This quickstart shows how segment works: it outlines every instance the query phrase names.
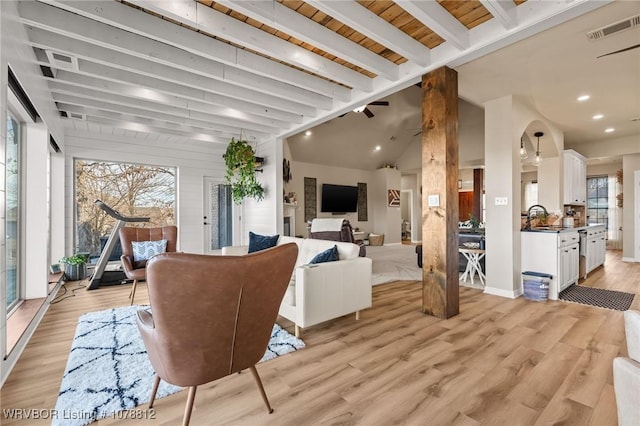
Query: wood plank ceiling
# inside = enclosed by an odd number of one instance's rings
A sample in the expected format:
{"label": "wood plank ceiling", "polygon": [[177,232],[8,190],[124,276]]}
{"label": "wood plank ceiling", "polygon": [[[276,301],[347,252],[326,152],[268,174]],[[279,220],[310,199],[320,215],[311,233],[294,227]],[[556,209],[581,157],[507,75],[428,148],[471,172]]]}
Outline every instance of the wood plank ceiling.
{"label": "wood plank ceiling", "polygon": [[539,2],[528,8],[524,0],[352,1],[315,0],[299,1],[188,0],[170,1],[89,1],[45,0],[20,2],[19,12],[60,114],[75,128],[120,129],[136,136],[163,135],[225,144],[233,136],[242,135],[255,141],[291,135],[416,83],[422,74],[443,65],[455,66],[524,37],[520,32],[526,30],[529,34],[546,29],[549,16],[571,18],[571,9],[582,2]]}

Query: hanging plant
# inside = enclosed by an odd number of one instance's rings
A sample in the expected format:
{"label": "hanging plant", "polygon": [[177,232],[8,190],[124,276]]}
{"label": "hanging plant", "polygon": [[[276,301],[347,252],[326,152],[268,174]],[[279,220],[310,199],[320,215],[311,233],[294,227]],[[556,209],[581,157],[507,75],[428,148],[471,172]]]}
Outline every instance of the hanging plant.
{"label": "hanging plant", "polygon": [[234,203],[240,204],[244,198],[253,198],[259,201],[264,198],[264,189],[261,184],[257,180],[255,175],[257,163],[253,147],[245,140],[232,138],[223,157],[225,161],[226,169],[225,180],[231,187],[232,196]]}

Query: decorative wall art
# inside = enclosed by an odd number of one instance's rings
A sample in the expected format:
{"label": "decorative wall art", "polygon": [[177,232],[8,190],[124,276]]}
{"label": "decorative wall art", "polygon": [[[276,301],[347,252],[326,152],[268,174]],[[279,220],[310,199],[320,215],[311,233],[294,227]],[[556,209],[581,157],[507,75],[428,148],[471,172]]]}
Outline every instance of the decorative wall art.
{"label": "decorative wall art", "polygon": [[388,190],[388,206],[393,207],[399,207],[400,205],[400,191],[398,190]]}
{"label": "decorative wall art", "polygon": [[316,178],[304,177],[304,208],[305,222],[313,220],[317,215],[317,183]]}
{"label": "decorative wall art", "polygon": [[290,169],[290,163],[287,159],[283,159],[283,179],[285,183],[287,183],[292,179],[292,175]]}
{"label": "decorative wall art", "polygon": [[358,182],[358,204],[357,209],[358,217],[358,221],[368,221],[367,198],[367,183]]}

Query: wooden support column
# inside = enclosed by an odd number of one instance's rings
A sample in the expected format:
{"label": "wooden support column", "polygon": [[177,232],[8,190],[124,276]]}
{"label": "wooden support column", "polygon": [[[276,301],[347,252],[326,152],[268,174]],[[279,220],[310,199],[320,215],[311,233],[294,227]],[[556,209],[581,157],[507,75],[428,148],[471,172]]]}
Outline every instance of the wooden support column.
{"label": "wooden support column", "polygon": [[458,160],[458,93],[457,72],[447,67],[442,67],[423,76],[422,81],[422,235],[423,257],[423,312],[444,319],[449,318],[459,313],[458,233]]}
{"label": "wooden support column", "polygon": [[481,221],[483,220],[482,214],[483,208],[484,175],[484,170],[480,168],[473,170],[473,213],[474,217]]}

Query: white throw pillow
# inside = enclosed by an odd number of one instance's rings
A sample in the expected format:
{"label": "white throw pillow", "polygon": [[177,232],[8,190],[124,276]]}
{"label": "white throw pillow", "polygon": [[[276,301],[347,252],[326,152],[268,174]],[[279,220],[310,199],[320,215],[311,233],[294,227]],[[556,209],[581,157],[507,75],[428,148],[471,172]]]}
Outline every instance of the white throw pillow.
{"label": "white throw pillow", "polygon": [[156,255],[162,253],[166,252],[167,240],[165,239],[161,239],[163,240],[149,241],[132,242],[133,256],[136,262],[147,260]]}

